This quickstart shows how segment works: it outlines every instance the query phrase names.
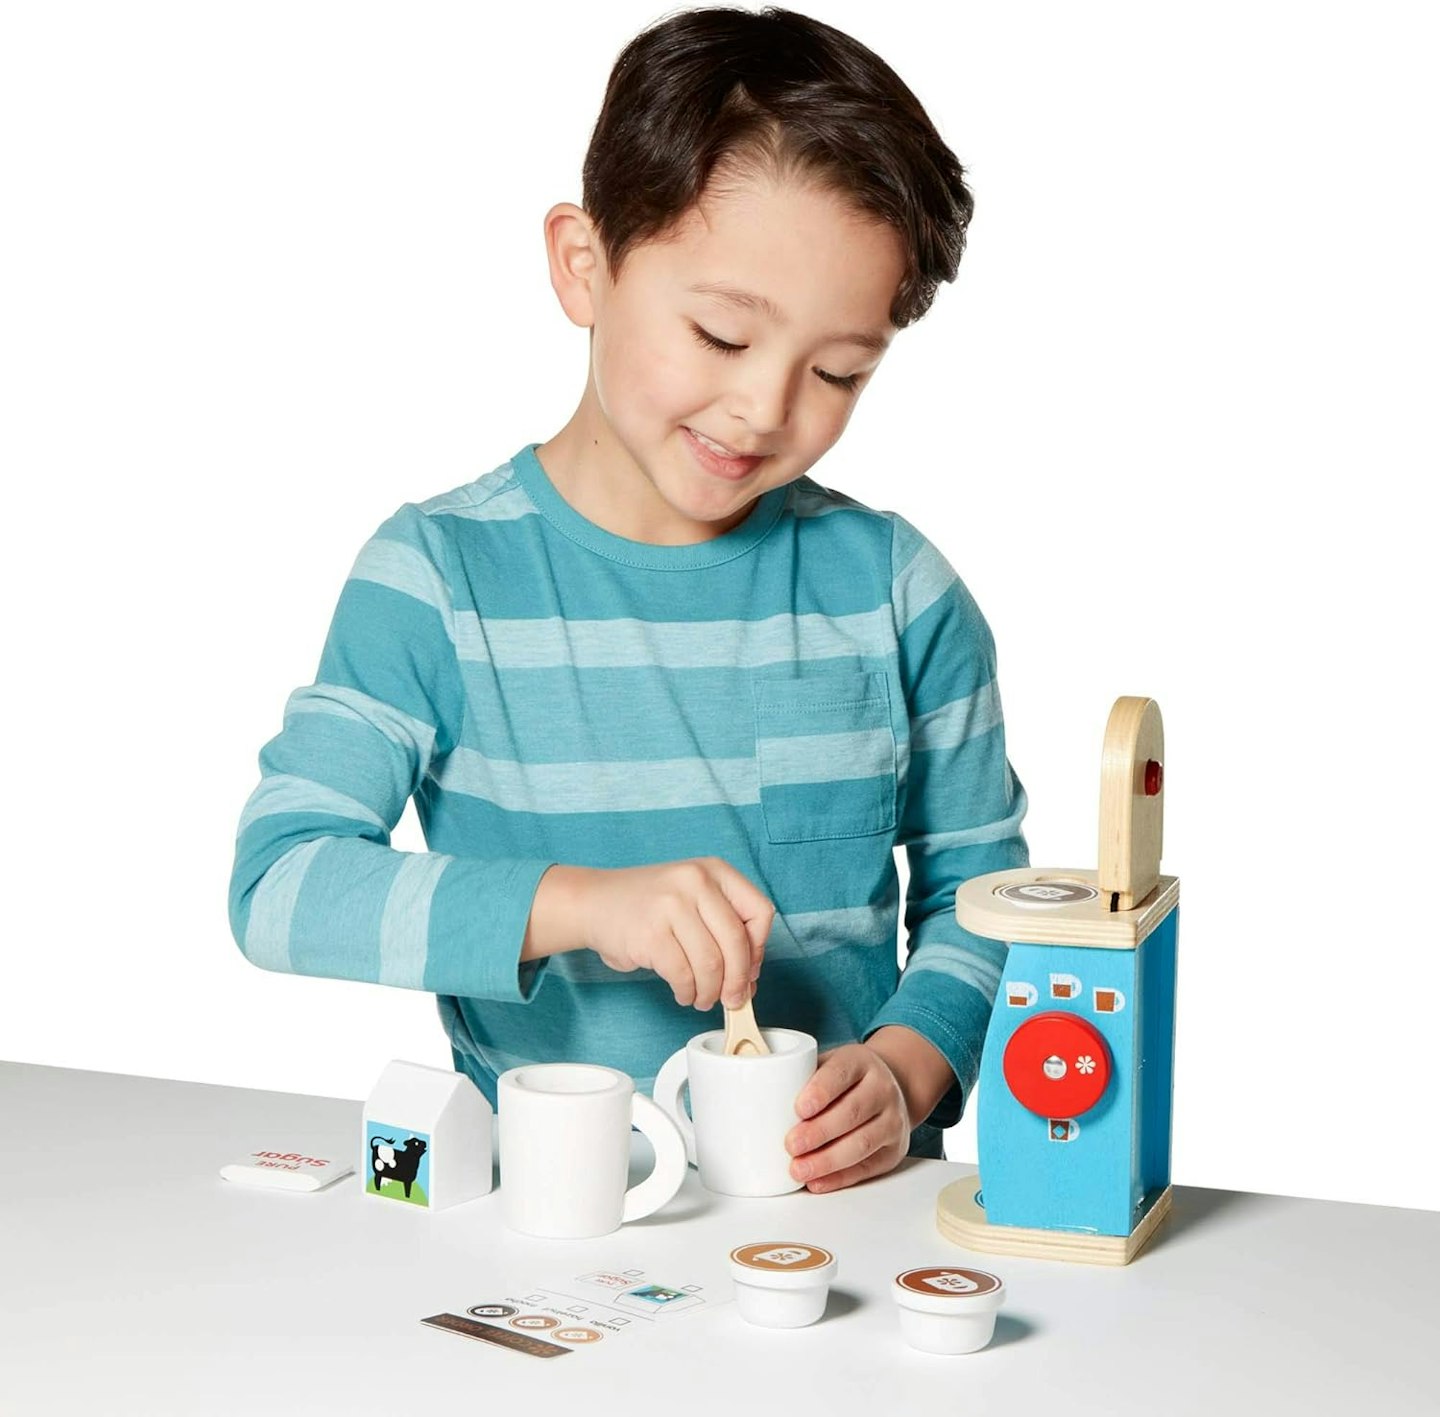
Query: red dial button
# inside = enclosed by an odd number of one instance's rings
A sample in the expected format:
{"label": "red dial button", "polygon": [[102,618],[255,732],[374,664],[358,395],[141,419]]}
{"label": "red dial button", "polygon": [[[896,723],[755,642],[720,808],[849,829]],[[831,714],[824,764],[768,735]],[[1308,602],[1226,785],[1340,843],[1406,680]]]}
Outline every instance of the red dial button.
{"label": "red dial button", "polygon": [[1088,1021],[1072,1013],[1048,1012],[1025,1021],[1014,1033],[1004,1051],[1002,1066],[1005,1079],[1013,1095],[1026,1109],[1042,1117],[1074,1119],[1094,1107],[1104,1095],[1111,1076],[1111,1060],[1104,1038]]}

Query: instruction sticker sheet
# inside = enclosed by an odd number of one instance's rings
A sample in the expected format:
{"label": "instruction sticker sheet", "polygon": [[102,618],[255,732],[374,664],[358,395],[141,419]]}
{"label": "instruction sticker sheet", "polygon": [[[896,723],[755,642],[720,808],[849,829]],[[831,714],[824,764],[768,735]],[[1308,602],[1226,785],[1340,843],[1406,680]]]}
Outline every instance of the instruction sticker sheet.
{"label": "instruction sticker sheet", "polygon": [[551,1358],[615,1342],[653,1341],[654,1335],[671,1326],[686,1323],[732,1298],[731,1288],[719,1272],[705,1276],[682,1272],[652,1273],[638,1266],[586,1270],[525,1285],[500,1287],[465,1307],[465,1312],[434,1315],[421,1321],[429,1326],[535,1357]]}

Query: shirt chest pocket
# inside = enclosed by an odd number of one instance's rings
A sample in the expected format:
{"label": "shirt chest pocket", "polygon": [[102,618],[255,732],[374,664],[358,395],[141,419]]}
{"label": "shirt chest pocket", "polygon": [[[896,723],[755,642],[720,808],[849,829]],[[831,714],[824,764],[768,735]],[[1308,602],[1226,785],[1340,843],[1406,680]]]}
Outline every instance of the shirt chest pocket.
{"label": "shirt chest pocket", "polygon": [[887,673],[854,671],[784,679],[759,679],[752,681],[759,797],[767,838],[772,843],[802,842],[870,835],[894,830],[896,809],[896,744],[890,716],[889,679]]}

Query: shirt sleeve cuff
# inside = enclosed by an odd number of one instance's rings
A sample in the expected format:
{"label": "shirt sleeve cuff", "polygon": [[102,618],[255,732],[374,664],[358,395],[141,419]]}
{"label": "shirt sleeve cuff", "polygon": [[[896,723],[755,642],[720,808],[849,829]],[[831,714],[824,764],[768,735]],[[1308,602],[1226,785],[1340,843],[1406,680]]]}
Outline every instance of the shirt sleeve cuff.
{"label": "shirt sleeve cuff", "polygon": [[431,906],[424,985],[430,992],[510,1003],[529,1003],[543,982],[549,959],[519,960],[538,882],[554,861],[457,857],[448,864],[436,888]]}

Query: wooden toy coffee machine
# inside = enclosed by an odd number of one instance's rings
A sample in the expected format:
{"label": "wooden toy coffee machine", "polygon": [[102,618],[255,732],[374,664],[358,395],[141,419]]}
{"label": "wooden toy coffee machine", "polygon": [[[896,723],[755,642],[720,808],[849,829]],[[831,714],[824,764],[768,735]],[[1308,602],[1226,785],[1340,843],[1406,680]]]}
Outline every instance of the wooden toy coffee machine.
{"label": "wooden toy coffee machine", "polygon": [[973,877],[957,891],[956,916],[966,930],[1010,945],[979,1068],[979,1174],[951,1184],[940,1193],[937,1221],[941,1233],[967,1249],[1124,1265],[1140,1250],[1169,1209],[1179,879],[1159,875],[1163,817],[1163,728],[1158,705],[1146,697],[1121,697],[1109,715],[1102,759],[1099,866],[1097,871],[1020,868]]}

